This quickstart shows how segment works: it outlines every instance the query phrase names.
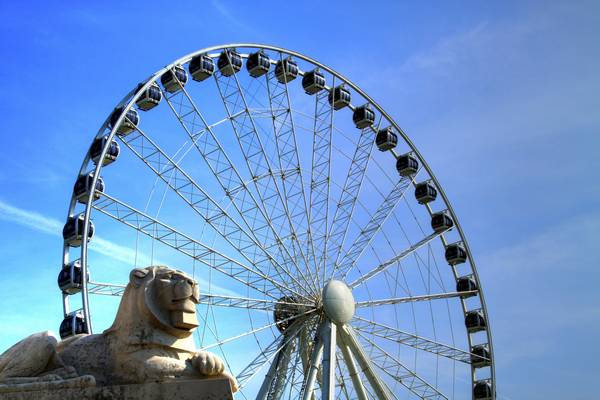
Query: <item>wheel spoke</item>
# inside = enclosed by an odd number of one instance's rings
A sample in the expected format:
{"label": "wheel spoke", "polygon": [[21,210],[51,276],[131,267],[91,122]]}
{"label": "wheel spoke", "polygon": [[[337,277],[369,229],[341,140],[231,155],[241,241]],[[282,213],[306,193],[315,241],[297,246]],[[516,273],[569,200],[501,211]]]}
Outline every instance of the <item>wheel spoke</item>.
{"label": "wheel spoke", "polygon": [[350,284],[349,285],[350,288],[355,288],[381,272],[386,270],[390,266],[395,264],[411,254],[423,246],[429,243],[440,235],[441,235],[441,231],[440,233],[433,233],[420,240],[420,241],[412,245],[397,255],[386,261],[382,263],[367,273],[362,275]]}
{"label": "wheel spoke", "polygon": [[[153,141],[139,127],[136,132],[121,138],[123,143],[181,198],[248,261],[266,274],[272,271],[280,280],[296,279],[291,275],[275,261],[272,255],[259,243],[257,238],[239,225],[230,214],[226,211],[184,171]],[[249,221],[242,215],[245,224],[250,227]]]}
{"label": "wheel spoke", "polygon": [[125,289],[126,285],[111,284],[107,283],[93,282],[89,281],[88,284],[88,293],[91,294],[113,296],[122,296]]}
{"label": "wheel spoke", "polygon": [[209,294],[205,295],[200,294],[199,303],[203,305],[207,305],[225,307],[242,308],[246,309],[270,311],[274,311],[277,305],[287,305],[296,307],[300,310],[305,311],[316,308],[311,304],[292,303],[284,302],[280,300],[276,301],[272,300],[259,299],[218,295]]}
{"label": "wheel spoke", "polygon": [[[230,258],[163,223],[104,193],[98,192],[102,197],[93,204],[94,209],[188,256],[198,261],[208,267],[216,270],[272,298],[278,299],[278,293],[282,294],[292,290],[263,273]],[[294,291],[295,294],[303,298],[300,294]]]}
{"label": "wheel spoke", "polygon": [[328,90],[322,90],[315,95],[315,114],[313,141],[312,166],[311,171],[309,218],[311,235],[313,240],[313,246],[316,252],[316,270],[318,275],[321,268],[325,272],[325,262],[327,254],[327,235],[328,223],[331,165],[331,146],[334,114],[332,105],[328,102]]}
{"label": "wheel spoke", "polygon": [[375,306],[390,305],[423,301],[430,301],[439,299],[458,298],[465,296],[473,295],[478,293],[477,289],[472,291],[455,292],[432,294],[425,295],[404,297],[374,300],[359,302],[355,303],[357,308]]}
{"label": "wheel spoke", "polygon": [[326,265],[331,264],[331,268],[333,269],[338,259],[345,241],[349,224],[353,214],[355,205],[358,198],[367,169],[371,157],[370,157],[374,142],[371,128],[363,128],[361,132],[340,196],[332,222],[328,232],[327,241],[328,254],[326,260]]}
{"label": "wheel spoke", "polygon": [[369,339],[365,335],[358,332],[361,338],[368,343],[373,351],[371,353],[373,363],[382,371],[397,381],[409,390],[413,394],[422,399],[433,400],[446,399],[448,398],[430,384],[405,366],[398,360],[390,355],[375,343]]}
{"label": "wheel spoke", "polygon": [[363,333],[376,336],[421,350],[462,362],[467,363],[471,362],[470,353],[459,349],[449,345],[440,343],[431,339],[424,338],[383,324],[370,320],[355,316],[354,329]]}
{"label": "wheel spoke", "polygon": [[356,264],[362,254],[372,240],[381,229],[385,221],[390,215],[404,194],[406,190],[410,185],[411,179],[402,177],[396,184],[385,198],[372,217],[364,226],[360,233],[343,257],[339,264],[335,266],[334,273],[345,279],[349,272]]}
{"label": "wheel spoke", "polygon": [[[304,317],[314,312],[316,310],[311,310],[298,314],[297,314],[287,318],[280,321],[273,322],[258,328],[245,332],[226,339],[221,340],[215,343],[202,347],[201,350],[207,350],[211,348],[217,347],[222,345],[256,333],[275,326],[282,323],[295,320],[295,319]],[[301,319],[299,323],[302,323]]]}
{"label": "wheel spoke", "polygon": [[[257,235],[260,243],[266,247],[275,242],[279,251],[279,261],[281,265],[295,264],[295,269],[300,270],[295,260],[279,236],[271,220],[244,182],[240,174],[226,153],[223,147],[190,96],[186,89],[181,84],[182,88],[179,92],[171,95],[163,90],[163,95],[170,108],[179,121],[181,126],[205,161],[226,195],[231,201],[236,210],[250,221],[250,228]],[[295,289],[306,292],[306,288],[301,285],[296,284]],[[289,267],[286,274],[294,275]],[[236,116],[230,114],[229,119]],[[203,133],[196,133],[203,129]],[[247,111],[243,110],[240,115]]]}
{"label": "wheel spoke", "polygon": [[[316,264],[316,260],[308,209],[301,166],[298,154],[298,146],[296,138],[296,131],[293,117],[291,100],[289,95],[287,82],[282,83],[275,77],[275,72],[271,71],[265,75],[266,84],[271,112],[273,129],[276,144],[279,166],[283,170],[292,170],[293,172],[281,180],[283,188],[286,208],[292,225],[292,233],[296,233],[298,246],[305,242],[306,246],[303,250],[308,260],[312,259],[312,264]],[[284,61],[280,52],[280,62]],[[308,268],[309,275],[312,268]]]}
{"label": "wheel spoke", "polygon": [[316,282],[305,275],[310,271],[308,260],[298,240],[296,229],[293,218],[288,210],[284,195],[272,173],[273,170],[260,139],[256,125],[249,111],[242,89],[236,76],[227,77],[217,71],[214,76],[217,87],[227,113],[230,118],[231,126],[244,157],[248,170],[253,178],[267,174],[267,178],[253,181],[261,202],[270,219],[277,228],[277,234],[281,237],[287,237],[291,239],[283,245],[291,246],[298,274],[317,291]]}

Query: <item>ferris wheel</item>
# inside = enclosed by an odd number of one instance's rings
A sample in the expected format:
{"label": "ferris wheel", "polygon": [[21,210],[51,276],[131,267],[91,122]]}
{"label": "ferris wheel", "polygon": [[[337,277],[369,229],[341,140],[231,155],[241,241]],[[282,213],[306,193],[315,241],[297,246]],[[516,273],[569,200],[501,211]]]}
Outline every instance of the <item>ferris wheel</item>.
{"label": "ferris wheel", "polygon": [[[149,77],[124,97],[97,132],[79,170],[64,230],[63,262],[58,280],[64,307],[61,337],[92,332],[92,312],[102,300],[122,295],[130,267],[164,263],[192,274],[200,283],[198,347],[219,353],[240,384],[239,399],[495,399],[495,378],[491,331],[480,282],[468,244],[445,193],[425,160],[399,125],[364,91],[334,70],[300,53],[267,45],[233,44],[206,48],[180,58]],[[124,259],[116,269],[99,256],[103,244],[95,234],[118,242],[122,250],[133,249],[134,261]]]}

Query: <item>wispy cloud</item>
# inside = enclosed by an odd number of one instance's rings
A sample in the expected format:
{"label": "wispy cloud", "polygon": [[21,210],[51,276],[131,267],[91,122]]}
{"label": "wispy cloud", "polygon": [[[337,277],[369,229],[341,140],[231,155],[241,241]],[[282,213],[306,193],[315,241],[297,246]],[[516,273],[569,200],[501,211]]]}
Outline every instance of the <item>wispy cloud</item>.
{"label": "wispy cloud", "polygon": [[218,13],[230,24],[234,27],[251,33],[256,34],[256,31],[249,25],[243,22],[233,14],[229,7],[226,6],[222,1],[218,0],[212,0],[211,3]]}
{"label": "wispy cloud", "polygon": [[[18,224],[40,232],[58,236],[63,229],[63,223],[55,219],[36,212],[19,208],[0,200],[0,219]],[[136,251],[130,248],[96,236],[90,246],[90,250],[119,261],[129,264],[134,265],[136,260]],[[151,263],[151,258],[143,254],[137,253],[137,262],[143,265]],[[155,260],[156,264],[161,262]]]}
{"label": "wispy cloud", "polygon": [[445,74],[449,73],[449,67],[453,67],[458,63],[459,59],[464,52],[480,46],[487,42],[486,37],[488,33],[486,30],[488,24],[483,22],[470,29],[452,36],[443,37],[431,48],[412,55],[404,62],[400,69],[404,71],[425,70],[436,73]]}
{"label": "wispy cloud", "polygon": [[[59,236],[62,231],[63,225],[59,220],[43,215],[37,212],[20,208],[0,200],[0,220],[11,222],[42,233]],[[92,251],[120,262],[130,265],[167,265],[169,264],[141,253],[127,246],[124,246],[103,238],[95,236],[89,247],[90,251]],[[196,278],[202,288],[211,287],[211,292],[221,295],[240,296],[237,292],[209,282],[201,278]]]}

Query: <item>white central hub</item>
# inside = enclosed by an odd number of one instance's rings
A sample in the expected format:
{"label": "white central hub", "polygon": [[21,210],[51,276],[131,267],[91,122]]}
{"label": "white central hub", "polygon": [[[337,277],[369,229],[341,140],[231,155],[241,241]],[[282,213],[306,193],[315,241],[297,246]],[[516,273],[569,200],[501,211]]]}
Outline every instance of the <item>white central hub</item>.
{"label": "white central hub", "polygon": [[332,280],[327,283],[323,289],[322,294],[323,308],[327,316],[335,323],[345,323],[352,319],[355,311],[355,302],[351,290],[344,282],[337,280]]}

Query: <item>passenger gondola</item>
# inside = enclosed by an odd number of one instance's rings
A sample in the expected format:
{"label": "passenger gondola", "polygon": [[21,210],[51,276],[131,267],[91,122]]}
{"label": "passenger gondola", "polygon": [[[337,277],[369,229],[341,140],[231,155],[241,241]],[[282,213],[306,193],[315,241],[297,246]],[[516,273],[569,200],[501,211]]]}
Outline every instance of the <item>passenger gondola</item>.
{"label": "passenger gondola", "polygon": [[386,151],[395,148],[398,142],[398,138],[396,133],[395,133],[393,128],[390,126],[379,130],[376,136],[376,145],[380,151]]}
{"label": "passenger gondola", "polygon": [[192,58],[189,64],[188,69],[191,76],[193,80],[200,82],[205,80],[212,76],[215,70],[215,66],[214,62],[212,58],[205,54],[201,54]]}
{"label": "passenger gondola", "polygon": [[180,65],[174,65],[171,69],[167,71],[160,77],[161,83],[166,91],[170,93],[174,93],[180,90],[184,87],[188,80],[188,76],[184,68]]}
{"label": "passenger gondola", "polygon": [[411,153],[407,153],[402,155],[398,157],[396,164],[396,168],[399,174],[403,177],[410,177],[418,172],[419,164],[417,160]]}
{"label": "passenger gondola", "polygon": [[61,339],[65,339],[72,336],[85,333],[88,333],[85,326],[85,321],[83,313],[80,309],[71,313],[66,316],[63,320],[60,325],[59,331]]}
{"label": "passenger gondola", "polygon": [[467,260],[467,254],[466,250],[464,246],[461,242],[456,242],[458,243],[453,243],[448,245],[445,249],[445,258],[447,262],[451,265],[455,265],[463,263]]}
{"label": "passenger gondola", "polygon": [[[93,162],[97,165],[100,161],[101,153],[108,140],[108,134],[101,137],[96,139],[95,139],[90,148],[90,157]],[[120,153],[120,148],[119,144],[115,140],[111,140],[111,142],[104,157],[102,164],[104,166],[108,165],[115,161],[118,157]]]}
{"label": "passenger gondola", "polygon": [[[143,111],[147,111],[155,107],[159,104],[162,99],[162,93],[158,85],[154,82],[144,90],[140,95],[136,103],[139,109]],[[143,84],[138,85],[138,90],[142,88]]]}
{"label": "passenger gondola", "polygon": [[[84,219],[84,214],[82,213],[75,217],[69,217],[66,223],[63,228],[62,234],[66,244],[72,247],[77,247],[81,245],[83,237]],[[90,241],[94,234],[94,225],[91,220],[89,224],[88,235],[88,241]]]}
{"label": "passenger gondola", "polygon": [[324,89],[326,84],[326,80],[324,75],[319,69],[318,67],[313,70],[305,73],[302,79],[302,85],[304,90],[307,94],[311,95],[315,94]]}
{"label": "passenger gondola", "polygon": [[435,200],[437,196],[437,190],[431,181],[427,181],[421,182],[415,185],[415,197],[419,204],[425,204],[431,202]]}
{"label": "passenger gondola", "polygon": [[453,221],[447,209],[443,211],[434,213],[431,219],[431,226],[435,233],[441,233],[452,228],[454,225]]}
{"label": "passenger gondola", "polygon": [[[57,280],[59,287],[63,293],[70,295],[75,294],[81,291],[82,285],[82,270],[80,260],[76,260],[62,267]],[[88,274],[88,280],[89,282],[89,271]]]}
{"label": "passenger gondola", "polygon": [[329,93],[328,100],[335,110],[339,110],[349,105],[351,100],[351,95],[349,90],[343,84],[331,89]]}
{"label": "passenger gondola", "polygon": [[490,354],[487,344],[482,344],[478,345],[472,346],[470,360],[471,358],[471,363],[475,368],[479,368],[486,367],[491,365],[491,361]]}
{"label": "passenger gondola", "polygon": [[[81,175],[76,181],[74,188],[74,193],[76,198],[78,202],[83,204],[87,203],[91,189],[93,177],[93,171],[85,175]],[[96,189],[94,192],[94,201],[100,198],[100,193],[104,192],[105,187],[103,179],[99,177],[96,183]]]}
{"label": "passenger gondola", "polygon": [[[140,118],[138,113],[134,108],[130,108],[127,112],[116,132],[118,135],[124,136],[130,133],[136,129],[139,123]],[[109,120],[109,128],[113,128],[117,123],[123,112],[124,108],[120,106],[116,108],[112,113]]]}
{"label": "passenger gondola", "polygon": [[277,80],[281,83],[288,83],[294,80],[298,75],[299,70],[296,61],[290,57],[279,60],[276,65],[275,72],[275,76]]}
{"label": "passenger gondola", "polygon": [[[479,289],[478,288],[476,281],[472,275],[458,277],[456,287],[457,292],[461,293],[466,292],[471,292]],[[461,297],[464,298],[471,297],[476,295],[474,292],[469,294],[461,294]]]}
{"label": "passenger gondola", "polygon": [[485,330],[486,328],[486,323],[485,319],[481,310],[473,310],[467,312],[465,318],[465,324],[468,332],[473,333]]}
{"label": "passenger gondola", "polygon": [[373,124],[375,119],[375,115],[374,111],[370,108],[369,104],[366,104],[355,108],[353,114],[353,121],[356,127],[359,129],[367,128]]}
{"label": "passenger gondola", "polygon": [[242,58],[240,54],[234,49],[227,49],[222,51],[218,59],[217,66],[222,75],[228,77],[233,75],[240,71],[242,66]]}
{"label": "passenger gondola", "polygon": [[476,400],[493,400],[492,386],[489,380],[479,380],[474,383],[473,390],[473,398]]}
{"label": "passenger gondola", "polygon": [[253,53],[248,56],[246,63],[246,67],[251,77],[259,77],[265,74],[269,71],[270,67],[270,61],[269,57],[262,49],[257,52]]}

